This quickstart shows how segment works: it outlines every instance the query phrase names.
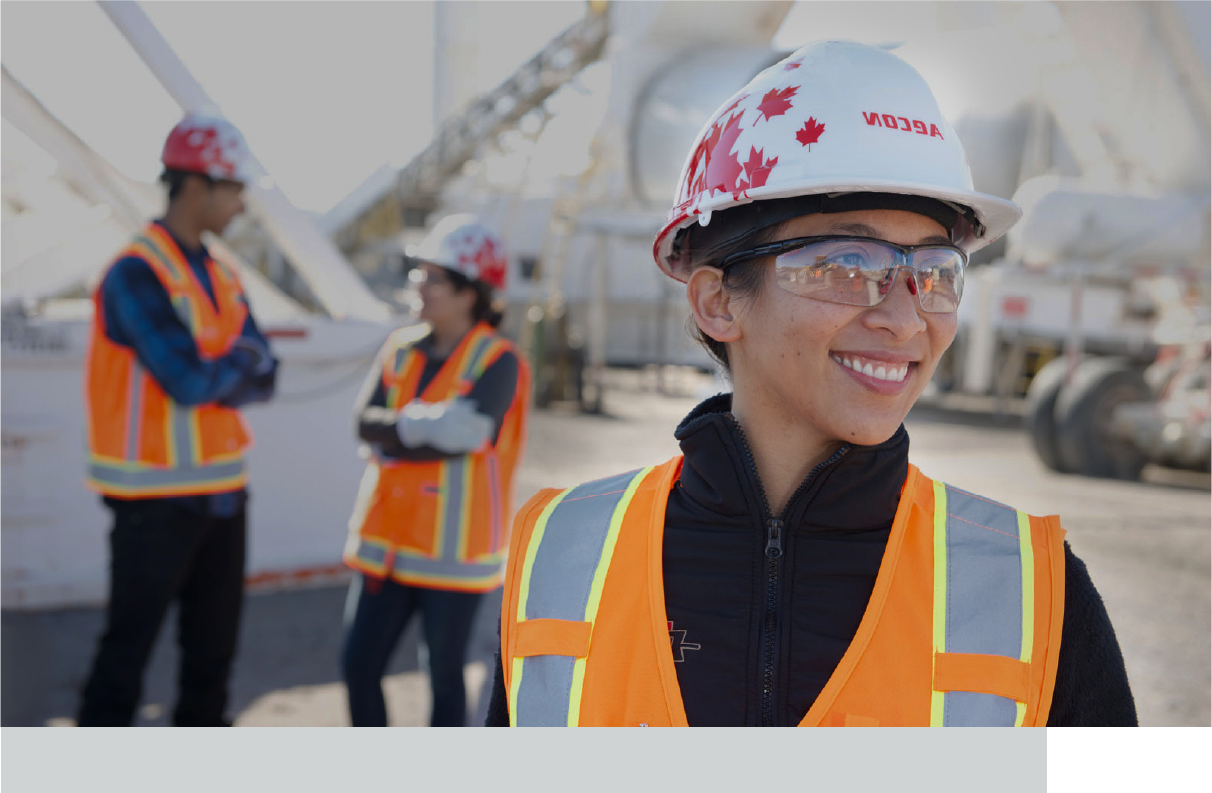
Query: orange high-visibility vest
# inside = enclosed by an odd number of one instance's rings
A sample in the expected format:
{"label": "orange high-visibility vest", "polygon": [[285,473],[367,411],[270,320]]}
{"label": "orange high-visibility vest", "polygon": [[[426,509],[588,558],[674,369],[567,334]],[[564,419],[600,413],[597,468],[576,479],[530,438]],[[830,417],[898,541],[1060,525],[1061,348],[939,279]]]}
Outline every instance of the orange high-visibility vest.
{"label": "orange high-visibility vest", "polygon": [[[799,726],[1046,726],[1055,679],[1064,605],[1063,532],[1056,517],[1038,518],[932,480],[911,464],[872,594],[854,640]],[[662,581],[662,543],[666,501],[682,467],[680,455],[664,464],[558,491],[542,490],[521,509],[516,520],[501,614],[502,663],[512,726],[687,726],[687,720],[676,675],[666,619]]]}
{"label": "orange high-visibility vest", "polygon": [[[351,534],[343,556],[348,566],[377,578],[391,577],[399,582],[432,588],[476,592],[493,590],[501,584],[505,551],[508,547],[513,475],[524,447],[529,401],[529,367],[510,342],[496,334],[488,324],[480,323],[467,333],[418,398],[432,404],[468,394],[484,370],[506,351],[514,352],[519,364],[517,387],[495,443],[488,442],[473,453],[427,462],[415,462],[373,458],[366,469],[350,523]],[[427,358],[412,345],[407,328],[390,338],[384,350],[382,376],[388,407],[397,411],[417,397],[418,385]]]}
{"label": "orange high-visibility vest", "polygon": [[[93,292],[94,311],[85,370],[85,390],[90,458],[87,482],[89,487],[107,496],[132,499],[168,497],[226,492],[246,485],[245,451],[251,444],[251,436],[238,410],[212,403],[193,406],[177,404],[146,371],[131,348],[113,343],[107,336],[99,284]],[[241,333],[248,311],[239,281],[228,267],[208,257],[205,263],[216,297],[213,303],[172,237],[160,226],[152,222],[115,260],[133,256],[146,262],[163,285],[180,317],[193,336],[201,359],[212,360],[227,354]]]}

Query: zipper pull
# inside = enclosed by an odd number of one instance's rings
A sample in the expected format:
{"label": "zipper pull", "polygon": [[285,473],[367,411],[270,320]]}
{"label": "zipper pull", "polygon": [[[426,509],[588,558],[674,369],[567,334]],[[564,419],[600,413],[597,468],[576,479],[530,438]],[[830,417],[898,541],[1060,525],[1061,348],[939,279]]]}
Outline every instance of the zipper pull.
{"label": "zipper pull", "polygon": [[782,548],[781,535],[783,524],[781,519],[775,518],[771,518],[768,522],[768,541],[766,545],[765,552],[766,556],[771,559],[776,559],[782,556],[783,552]]}

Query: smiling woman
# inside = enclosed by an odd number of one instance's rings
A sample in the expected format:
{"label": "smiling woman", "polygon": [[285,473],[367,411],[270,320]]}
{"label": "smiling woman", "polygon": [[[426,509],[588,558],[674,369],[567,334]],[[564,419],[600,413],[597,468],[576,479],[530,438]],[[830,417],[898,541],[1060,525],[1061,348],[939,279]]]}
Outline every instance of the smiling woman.
{"label": "smiling woman", "polygon": [[[734,390],[706,400],[675,429],[683,453],[667,462],[561,491],[543,490],[519,511],[515,525],[501,615],[501,663],[487,722],[491,725],[774,726],[954,726],[1133,725],[1137,721],[1118,643],[1083,565],[1070,553],[1057,517],[1036,517],[931,479],[909,462],[905,419],[954,337],[968,255],[1003,235],[1021,214],[1012,202],[974,191],[964,152],[921,76],[889,52],[845,41],[805,46],[757,76],[713,115],[690,151],[669,218],[653,244],[657,266],[683,283],[699,337],[730,374]],[[919,121],[932,135],[867,122],[876,111]]]}

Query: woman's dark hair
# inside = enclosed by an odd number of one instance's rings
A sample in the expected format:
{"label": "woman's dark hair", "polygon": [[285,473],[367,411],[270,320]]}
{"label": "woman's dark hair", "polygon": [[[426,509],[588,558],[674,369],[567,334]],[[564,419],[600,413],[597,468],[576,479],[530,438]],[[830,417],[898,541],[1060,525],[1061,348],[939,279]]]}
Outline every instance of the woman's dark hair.
{"label": "woman's dark hair", "polygon": [[[762,226],[758,220],[763,208],[757,203],[731,208],[717,213],[708,227],[693,226],[683,232],[685,248],[692,269],[702,266],[715,266],[730,254],[770,242],[778,229],[778,224]],[[757,295],[762,289],[764,270],[760,260],[748,260],[729,266],[724,272],[722,280],[723,287],[731,297],[750,298]],[[727,373],[731,373],[726,344],[710,337],[697,325],[692,315],[688,319],[687,330],[691,337],[702,345]]]}
{"label": "woman's dark hair", "polygon": [[494,328],[499,327],[504,317],[502,302],[494,297],[491,287],[481,279],[471,280],[461,273],[449,268],[443,268],[453,287],[457,291],[462,291],[466,289],[474,289],[476,296],[476,301],[472,310],[474,322],[484,322]]}
{"label": "woman's dark hair", "polygon": [[215,180],[209,175],[172,169],[165,169],[158,179],[167,186],[169,203],[173,202],[179,195],[184,184],[189,177],[195,177],[204,180],[208,186],[214,184]]}

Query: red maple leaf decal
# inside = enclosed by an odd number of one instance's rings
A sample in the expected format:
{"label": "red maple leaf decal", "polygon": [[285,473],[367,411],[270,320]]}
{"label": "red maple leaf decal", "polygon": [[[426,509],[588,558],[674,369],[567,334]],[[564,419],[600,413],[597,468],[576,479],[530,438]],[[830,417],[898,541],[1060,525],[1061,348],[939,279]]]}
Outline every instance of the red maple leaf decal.
{"label": "red maple leaf decal", "polygon": [[796,139],[803,145],[808,146],[810,152],[810,144],[818,141],[820,136],[825,128],[825,124],[818,124],[813,117],[810,117],[803,127],[796,134]]}
{"label": "red maple leaf decal", "polygon": [[803,59],[791,62],[784,65],[784,71],[791,71],[798,68],[802,65],[802,60]]}
{"label": "red maple leaf decal", "polygon": [[748,176],[748,188],[752,189],[764,186],[773,167],[779,161],[777,156],[769,160],[764,160],[762,150],[751,147],[751,152],[748,160],[745,164],[745,169]]}
{"label": "red maple leaf decal", "polygon": [[750,96],[747,92],[738,96],[736,100],[721,112],[719,113],[718,117],[721,118],[729,114],[744,100]]}
{"label": "red maple leaf decal", "polygon": [[790,86],[783,89],[773,89],[765,94],[757,109],[768,121],[770,117],[782,115],[792,106],[790,99],[795,96],[798,90],[798,86]]}
{"label": "red maple leaf decal", "polygon": [[731,154],[731,149],[740,133],[739,123],[743,113],[730,117],[722,129],[715,127],[707,140],[706,163],[704,175],[704,190],[713,192],[717,190],[727,192],[736,189],[742,173],[742,167],[738,159]]}

